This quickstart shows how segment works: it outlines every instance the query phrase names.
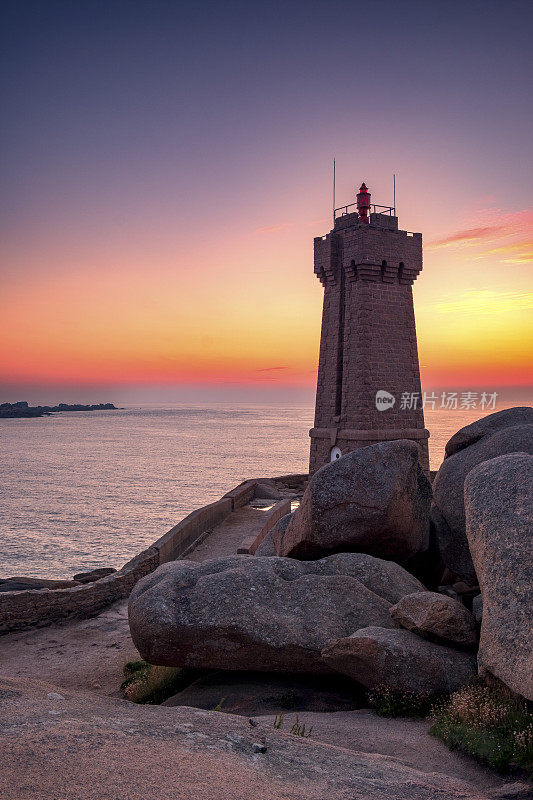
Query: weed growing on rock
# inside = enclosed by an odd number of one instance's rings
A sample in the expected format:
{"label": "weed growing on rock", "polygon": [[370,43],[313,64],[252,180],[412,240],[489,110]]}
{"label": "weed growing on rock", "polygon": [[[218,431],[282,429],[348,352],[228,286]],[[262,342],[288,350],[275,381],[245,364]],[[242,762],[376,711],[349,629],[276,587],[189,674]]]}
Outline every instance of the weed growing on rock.
{"label": "weed growing on rock", "polygon": [[226,699],[226,697],[222,697],[218,703],[214,706],[213,710],[218,712],[222,712],[222,706]]}
{"label": "weed growing on rock", "polygon": [[386,687],[379,687],[368,694],[368,701],[370,706],[378,716],[393,717],[427,717],[431,710],[437,700],[436,696],[420,696],[407,692],[394,691]]}
{"label": "weed growing on rock", "polygon": [[190,671],[179,668],[152,665],[142,660],[128,663],[123,668],[124,680],[120,687],[125,698],[132,702],[140,704],[160,704],[189,684],[192,679]]}
{"label": "weed growing on rock", "polygon": [[527,703],[497,688],[478,683],[463,688],[452,694],[447,701],[443,701],[435,706],[432,712],[432,726],[429,733],[441,739],[452,749],[456,748],[468,754],[500,771],[505,772],[514,767],[518,767],[529,772],[533,772],[533,715]]}
{"label": "weed growing on rock", "polygon": [[[298,715],[296,715],[296,719],[289,731],[292,734],[304,738],[308,738],[311,736],[313,728],[311,727],[307,730],[305,723],[300,723]],[[285,714],[282,712],[278,715],[276,715],[274,722],[274,728],[278,730],[283,728]]]}

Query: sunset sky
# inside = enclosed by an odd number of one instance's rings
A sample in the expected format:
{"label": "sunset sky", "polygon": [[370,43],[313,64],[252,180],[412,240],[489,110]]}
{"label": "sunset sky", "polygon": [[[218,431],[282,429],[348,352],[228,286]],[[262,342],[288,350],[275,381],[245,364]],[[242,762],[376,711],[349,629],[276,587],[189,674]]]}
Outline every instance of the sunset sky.
{"label": "sunset sky", "polygon": [[2,265],[0,307],[2,400],[33,399],[43,401],[189,398],[248,388],[258,396],[312,397],[318,357],[322,288],[313,273],[313,238],[331,228],[331,171],[337,157],[337,204],[353,202],[361,180],[366,180],[375,203],[392,204],[392,175],[396,172],[399,227],[424,234],[424,269],[414,287],[423,388],[507,389],[531,385],[533,245],[531,55],[532,5],[527,2],[354,2],[188,2],[117,0],[7,1],[4,10],[0,51],[4,115],[1,133]]}

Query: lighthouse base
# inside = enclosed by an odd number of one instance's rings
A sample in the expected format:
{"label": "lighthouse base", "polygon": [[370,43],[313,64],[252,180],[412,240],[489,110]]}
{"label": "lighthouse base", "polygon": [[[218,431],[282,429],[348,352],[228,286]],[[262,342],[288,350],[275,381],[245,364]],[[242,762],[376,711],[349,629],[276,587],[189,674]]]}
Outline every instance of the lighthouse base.
{"label": "lighthouse base", "polygon": [[310,433],[311,441],[309,475],[311,475],[318,469],[333,460],[357,449],[381,442],[405,439],[414,441],[419,449],[419,462],[425,474],[429,477],[429,450],[428,446],[429,432],[426,428],[357,430],[333,427],[331,428],[311,428]]}

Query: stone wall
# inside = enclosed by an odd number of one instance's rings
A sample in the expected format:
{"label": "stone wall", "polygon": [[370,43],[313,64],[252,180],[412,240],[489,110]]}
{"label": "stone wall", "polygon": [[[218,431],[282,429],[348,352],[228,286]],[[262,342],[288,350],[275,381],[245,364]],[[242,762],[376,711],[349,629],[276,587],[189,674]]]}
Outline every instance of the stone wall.
{"label": "stone wall", "polygon": [[[66,589],[17,591],[0,593],[0,634],[32,627],[40,627],[70,619],[91,617],[118,600],[128,597],[134,585],[139,579],[155,570],[159,565],[182,556],[219,524],[234,510],[245,505],[253,498],[256,484],[262,479],[253,479],[242,483],[219,500],[194,511],[148,548],[129,561],[117,572],[91,583]],[[307,476],[293,475],[274,479],[297,486],[302,484]]]}

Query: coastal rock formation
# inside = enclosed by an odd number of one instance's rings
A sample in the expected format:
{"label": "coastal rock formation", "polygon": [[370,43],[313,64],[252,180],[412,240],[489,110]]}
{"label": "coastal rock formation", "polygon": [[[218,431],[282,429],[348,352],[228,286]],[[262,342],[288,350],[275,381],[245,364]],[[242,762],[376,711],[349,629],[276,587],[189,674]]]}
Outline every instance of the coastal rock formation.
{"label": "coastal rock formation", "polygon": [[502,428],[533,423],[533,408],[525,406],[505,409],[486,416],[462,428],[452,436],[445,446],[445,458],[449,457],[489,435]]}
{"label": "coastal rock formation", "polygon": [[463,647],[474,647],[477,643],[476,623],[473,616],[464,605],[445,595],[427,591],[405,596],[389,610],[393,619],[402,627],[425,638]]}
{"label": "coastal rock formation", "polygon": [[431,487],[419,464],[419,452],[415,443],[407,439],[371,445],[357,450],[321,468],[312,477],[301,502],[276,549],[277,555],[303,559],[311,559],[341,551],[362,552],[401,563],[427,549],[429,538],[429,510],[431,498]]}
{"label": "coastal rock formation", "polygon": [[132,591],[129,603],[129,619],[132,638],[143,658],[153,664],[222,669],[316,673],[329,671],[320,654],[329,641],[347,636],[369,623],[383,627],[397,627],[389,614],[390,605],[402,596],[423,589],[420,583],[397,565],[359,554],[339,554],[314,562],[301,562],[292,559],[233,556],[197,564],[184,560],[165,564],[139,582]]}
{"label": "coastal rock formation", "polygon": [[75,575],[72,578],[82,584],[90,583],[117,572],[117,570],[113,568],[97,568],[87,572],[82,572]]}
{"label": "coastal rock formation", "polygon": [[293,512],[282,517],[278,521],[267,534],[263,541],[256,550],[254,555],[259,556],[272,556],[276,555],[276,543],[279,543],[287,528],[295,512]]}
{"label": "coastal rock formation", "polygon": [[533,457],[522,452],[492,459],[481,464],[469,473],[465,483],[465,499],[467,534],[482,593],[483,613],[478,661],[481,674],[488,672],[496,676],[515,692],[533,701]]}
{"label": "coastal rock formation", "polygon": [[0,418],[16,418],[39,417],[53,413],[67,411],[117,410],[113,403],[108,403],[87,405],[77,404],[69,404],[61,403],[56,406],[38,406],[32,407],[25,401],[20,401],[15,403],[4,403],[0,404]]}
{"label": "coastal rock formation", "polygon": [[2,579],[0,579],[0,592],[39,590],[46,589],[51,590],[69,588],[79,586],[81,582],[74,580],[60,580],[39,578],[35,578],[19,576],[15,576]]}
{"label": "coastal rock formation", "polygon": [[322,652],[322,657],[328,666],[351,677],[370,689],[387,689],[398,692],[405,692],[421,696],[429,696],[439,692],[454,692],[476,675],[476,661],[475,656],[423,639],[409,631],[378,626],[369,626],[357,631],[353,635],[330,642]]}
{"label": "coastal rock formation", "polygon": [[469,472],[480,463],[507,453],[526,452],[533,455],[533,424],[516,424],[517,414],[512,412],[520,411],[519,419],[529,417],[525,409],[510,409],[490,416],[458,432],[449,442],[455,442],[450,449],[451,454],[445,459],[437,474],[433,486],[434,501],[431,511],[431,519],[440,556],[447,567],[469,584],[475,584],[477,580],[466,534],[464,502],[464,482]]}
{"label": "coastal rock formation", "polygon": [[472,605],[472,613],[475,620],[478,625],[481,624],[483,615],[483,600],[481,594],[480,594],[473,598]]}

